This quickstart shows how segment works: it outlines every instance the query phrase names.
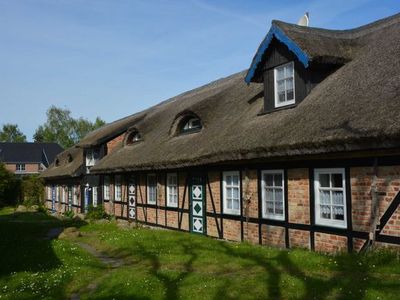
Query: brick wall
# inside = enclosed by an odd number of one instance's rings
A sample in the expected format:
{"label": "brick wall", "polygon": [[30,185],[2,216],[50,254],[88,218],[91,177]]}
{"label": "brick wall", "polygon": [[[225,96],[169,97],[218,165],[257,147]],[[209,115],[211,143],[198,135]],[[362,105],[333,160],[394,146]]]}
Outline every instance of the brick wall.
{"label": "brick wall", "polygon": [[16,171],[16,164],[11,164],[7,163],[6,165],[6,169],[14,173],[21,174],[28,173],[26,174],[33,173],[39,173],[39,164],[37,163],[25,163],[25,171]]}
{"label": "brick wall", "polygon": [[321,233],[317,232],[314,234],[315,242],[315,250],[319,252],[334,253],[341,252],[345,252],[348,250],[347,247],[347,237],[340,236],[336,235]]}
{"label": "brick wall", "polygon": [[118,143],[123,141],[125,136],[123,133],[112,140],[108,141],[106,146],[107,148],[107,154],[109,154],[114,151],[115,148]]}
{"label": "brick wall", "polygon": [[[371,218],[371,206],[372,200],[371,189],[371,185],[373,182],[374,171],[372,167],[358,167],[354,168],[351,168],[351,183],[353,229],[355,230],[368,232],[370,230]],[[377,168],[377,186],[379,206],[379,215],[378,220],[380,219],[395,197],[400,189],[400,166],[383,166]],[[381,233],[387,235],[399,237],[400,235],[400,210],[397,209],[384,227]],[[363,247],[360,240],[357,244],[357,248]],[[379,245],[386,246],[384,243],[376,243]]]}

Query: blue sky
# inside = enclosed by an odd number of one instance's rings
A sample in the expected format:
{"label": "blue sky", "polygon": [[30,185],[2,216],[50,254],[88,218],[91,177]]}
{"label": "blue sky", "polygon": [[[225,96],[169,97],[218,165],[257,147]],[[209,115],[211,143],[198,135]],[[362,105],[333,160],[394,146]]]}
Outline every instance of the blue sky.
{"label": "blue sky", "polygon": [[123,0],[94,1],[62,0],[0,0],[0,125],[7,123],[17,123],[30,140],[36,128],[45,121],[45,112],[52,105],[70,109],[74,117],[82,116],[91,120],[98,116],[109,122],[141,110],[177,94],[247,68],[259,44],[269,29],[272,18],[294,23],[309,10],[311,26],[338,29],[352,28],[400,12],[400,0],[369,1],[365,0],[252,1],[216,0]]}

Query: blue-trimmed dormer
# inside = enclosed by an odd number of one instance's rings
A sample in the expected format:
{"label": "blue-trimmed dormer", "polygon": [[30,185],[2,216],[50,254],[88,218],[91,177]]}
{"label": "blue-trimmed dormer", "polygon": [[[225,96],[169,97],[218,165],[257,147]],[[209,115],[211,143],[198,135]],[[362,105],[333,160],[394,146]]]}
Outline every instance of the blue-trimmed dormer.
{"label": "blue-trimmed dormer", "polygon": [[[314,87],[331,73],[337,69],[337,65],[312,61],[310,55],[283,30],[274,22],[273,23],[270,30],[260,45],[254,57],[245,79],[247,83],[255,82],[259,83],[264,82],[264,112],[268,112],[296,106],[309,94]],[[314,29],[302,28],[300,26],[285,23],[285,26],[290,26],[297,30],[291,33],[303,42],[310,37],[308,30],[311,31],[310,35],[315,35]],[[302,30],[302,34],[298,33]],[[304,45],[308,43],[300,43]]]}

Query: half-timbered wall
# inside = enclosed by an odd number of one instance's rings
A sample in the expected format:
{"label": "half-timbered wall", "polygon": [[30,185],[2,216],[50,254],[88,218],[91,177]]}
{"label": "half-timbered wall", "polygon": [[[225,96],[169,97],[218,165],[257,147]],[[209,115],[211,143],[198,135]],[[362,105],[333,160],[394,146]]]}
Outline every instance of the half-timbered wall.
{"label": "half-timbered wall", "polygon": [[[314,168],[320,168],[320,163],[313,163],[311,167],[302,162],[296,167],[284,167],[285,220],[272,220],[261,217],[261,171],[267,169],[277,169],[276,165],[272,166],[240,167],[236,169],[215,169],[205,172],[205,184],[206,234],[212,237],[235,241],[248,241],[252,243],[284,248],[292,248],[299,247],[324,252],[359,251],[369,239],[371,202],[371,184],[373,176],[373,166],[350,166],[348,161],[342,164],[332,162],[328,164],[345,170],[347,207],[347,228],[337,228],[315,224]],[[136,190],[136,218],[130,220],[155,226],[185,231],[190,231],[190,177],[188,171],[178,171],[178,207],[167,207],[166,202],[166,172],[153,173],[157,178],[157,204],[148,204],[147,173],[126,174],[123,178],[123,201],[114,203],[115,217],[129,220],[127,203],[127,177],[135,174]],[[380,166],[376,169],[378,173],[379,217],[382,228],[377,228],[377,244],[392,245],[400,244],[400,211],[398,207],[400,200],[398,193],[400,189],[400,163],[399,166]],[[240,171],[241,203],[240,215],[231,215],[223,213],[222,196],[222,173],[227,170]],[[114,198],[114,187],[110,186],[111,194]]]}

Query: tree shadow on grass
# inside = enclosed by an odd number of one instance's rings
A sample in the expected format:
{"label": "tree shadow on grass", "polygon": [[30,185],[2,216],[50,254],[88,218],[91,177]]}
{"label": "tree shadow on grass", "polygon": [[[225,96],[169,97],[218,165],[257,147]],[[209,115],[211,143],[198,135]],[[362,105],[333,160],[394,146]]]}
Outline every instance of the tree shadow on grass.
{"label": "tree shadow on grass", "polygon": [[[84,222],[62,221],[56,218],[43,213],[33,212],[18,212],[0,216],[0,279],[10,283],[17,284],[13,276],[28,278],[28,274],[22,274],[25,272],[33,274],[39,273],[44,273],[61,268],[64,265],[55,252],[53,246],[51,238],[47,236],[49,231],[53,228],[73,226],[79,227],[85,224]],[[65,297],[63,287],[69,282],[59,282],[58,291],[50,291],[50,293],[54,293],[61,297]],[[26,282],[18,284],[18,286],[26,285],[35,282],[42,282],[37,277],[33,277]]]}
{"label": "tree shadow on grass", "polygon": [[[302,282],[305,289],[295,296],[299,299],[324,299],[335,293],[335,299],[363,299],[366,295],[367,288],[377,291],[381,291],[395,287],[399,287],[396,283],[379,280],[372,270],[374,265],[366,258],[358,254],[342,254],[331,257],[332,262],[329,277],[325,277],[317,268],[310,272],[304,272],[305,268],[297,265],[291,257],[289,251],[285,250],[280,250],[275,257],[266,259],[265,256],[256,251],[243,253],[242,257],[263,268],[267,278],[265,282],[268,292],[265,296],[268,299],[282,299],[282,293],[281,286],[283,274],[288,275]],[[237,257],[241,250],[233,249],[228,243],[222,243],[225,253],[230,256]],[[382,265],[388,264],[394,261],[394,255],[387,254],[379,257],[376,263]],[[221,290],[215,299],[219,299],[225,290]],[[326,264],[322,267],[326,268]]]}

